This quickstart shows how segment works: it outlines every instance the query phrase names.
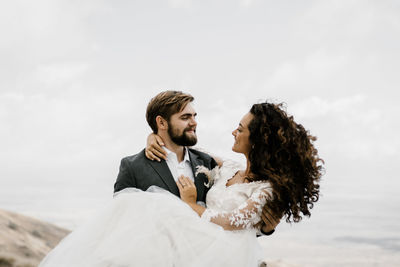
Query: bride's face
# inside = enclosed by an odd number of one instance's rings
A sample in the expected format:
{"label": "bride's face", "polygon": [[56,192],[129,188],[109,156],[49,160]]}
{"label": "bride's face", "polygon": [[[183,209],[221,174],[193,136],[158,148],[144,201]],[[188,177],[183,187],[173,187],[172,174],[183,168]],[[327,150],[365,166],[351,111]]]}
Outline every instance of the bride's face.
{"label": "bride's face", "polygon": [[250,133],[248,126],[254,117],[251,113],[247,113],[242,119],[239,124],[238,128],[233,131],[232,134],[234,137],[235,141],[232,148],[233,151],[238,153],[242,153],[246,155],[250,152],[251,148],[251,144],[249,139]]}

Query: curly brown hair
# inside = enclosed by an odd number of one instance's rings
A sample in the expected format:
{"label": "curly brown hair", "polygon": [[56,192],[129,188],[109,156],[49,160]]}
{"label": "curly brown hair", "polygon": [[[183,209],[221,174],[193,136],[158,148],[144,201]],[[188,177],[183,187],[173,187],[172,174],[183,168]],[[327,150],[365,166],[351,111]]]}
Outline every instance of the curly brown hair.
{"label": "curly brown hair", "polygon": [[249,138],[252,146],[249,156],[251,177],[247,178],[251,181],[267,180],[271,183],[273,190],[273,200],[267,204],[276,214],[283,214],[286,218],[286,222],[299,222],[302,218],[301,213],[305,216],[311,216],[310,210],[315,202],[319,200],[319,183],[323,170],[323,160],[318,157],[318,152],[313,143],[316,139],[302,125],[295,122],[292,116],[288,116],[283,109],[283,104],[276,104],[266,102],[258,104],[254,104],[249,112],[254,116],[248,127],[250,132]]}

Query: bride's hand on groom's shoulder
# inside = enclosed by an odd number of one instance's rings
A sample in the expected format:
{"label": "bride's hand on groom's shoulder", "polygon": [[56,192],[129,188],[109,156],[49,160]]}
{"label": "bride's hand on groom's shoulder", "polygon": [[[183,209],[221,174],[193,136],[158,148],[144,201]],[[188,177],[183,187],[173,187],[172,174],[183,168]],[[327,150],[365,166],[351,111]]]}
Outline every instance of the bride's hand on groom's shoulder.
{"label": "bride's hand on groom's shoulder", "polygon": [[166,151],[161,147],[165,145],[161,137],[156,134],[152,133],[148,136],[145,151],[145,156],[149,159],[154,161],[155,160],[160,162],[162,158],[163,159],[165,160],[167,159],[167,155]]}
{"label": "bride's hand on groom's shoulder", "polygon": [[176,183],[178,187],[180,194],[181,199],[185,202],[189,204],[193,204],[196,203],[197,195],[197,191],[194,182],[189,178],[182,175],[181,175]]}

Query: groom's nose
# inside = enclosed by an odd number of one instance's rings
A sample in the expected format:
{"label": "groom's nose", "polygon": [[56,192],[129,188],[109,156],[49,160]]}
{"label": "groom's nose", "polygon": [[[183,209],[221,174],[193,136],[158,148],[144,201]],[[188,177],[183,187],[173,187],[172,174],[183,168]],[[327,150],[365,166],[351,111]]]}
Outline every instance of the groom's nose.
{"label": "groom's nose", "polygon": [[197,122],[195,117],[192,117],[189,122],[190,126],[197,126]]}

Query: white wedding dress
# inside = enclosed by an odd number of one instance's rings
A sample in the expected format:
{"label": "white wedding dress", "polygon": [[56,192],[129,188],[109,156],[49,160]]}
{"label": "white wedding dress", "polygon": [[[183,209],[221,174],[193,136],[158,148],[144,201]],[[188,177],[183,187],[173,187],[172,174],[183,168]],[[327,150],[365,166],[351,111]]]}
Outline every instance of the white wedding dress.
{"label": "white wedding dress", "polygon": [[[209,191],[206,200],[207,208],[201,218],[186,204],[174,195],[162,189],[154,187],[145,192],[134,188],[128,188],[117,193],[112,201],[94,217],[69,235],[41,261],[40,267],[107,267],[152,266],[183,267],[258,266],[261,258],[261,249],[256,238],[257,230],[254,226],[261,221],[260,215],[263,206],[271,195],[271,188],[269,182],[256,182],[231,185],[227,187],[226,183],[239,169],[238,164],[231,162],[224,162],[223,166],[208,172],[209,176],[213,185]],[[230,231],[224,230],[222,226],[234,230]]]}

